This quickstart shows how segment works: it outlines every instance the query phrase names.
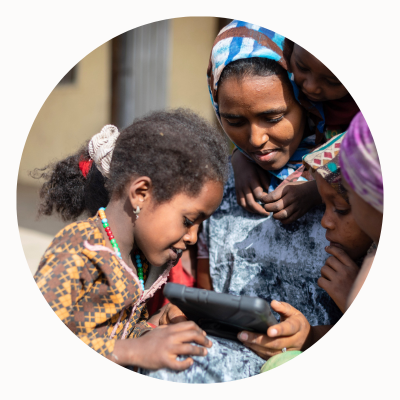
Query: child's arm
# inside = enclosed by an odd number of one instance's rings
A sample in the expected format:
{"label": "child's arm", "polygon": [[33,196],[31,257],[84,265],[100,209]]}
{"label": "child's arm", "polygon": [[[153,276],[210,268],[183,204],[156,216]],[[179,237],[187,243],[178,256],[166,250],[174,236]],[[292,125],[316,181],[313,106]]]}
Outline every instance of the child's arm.
{"label": "child's arm", "polygon": [[321,270],[321,276],[318,280],[318,285],[327,292],[342,312],[345,312],[347,299],[360,270],[358,266],[355,263],[343,250],[333,246],[326,247],[326,252],[333,255],[327,259]]}
{"label": "child's arm", "polygon": [[238,339],[242,341],[245,346],[251,349],[262,358],[267,359],[272,356],[281,353],[284,348],[287,350],[299,350],[303,351],[310,347],[330,330],[332,326],[319,326],[311,327],[304,315],[296,309],[287,303],[274,300],[270,303],[272,308],[281,315],[282,322],[269,328],[266,334],[243,331],[238,334]]}
{"label": "child's arm", "polygon": [[283,186],[281,186],[272,192],[261,197],[261,201],[265,203],[264,207],[267,212],[274,212],[273,217],[285,224],[290,223],[298,219],[308,212],[309,209],[316,205],[321,204],[322,201],[318,191],[316,181],[305,182],[291,182]]}
{"label": "child's arm", "polygon": [[[177,324],[160,326],[140,337],[135,339],[117,340],[115,344],[113,353],[108,358],[120,365],[130,365],[152,370],[163,368],[168,368],[176,370],[183,370],[189,368],[193,363],[193,359],[189,357],[182,361],[177,361],[177,356],[181,355],[198,356],[206,356],[208,348],[212,346],[211,341],[207,339],[206,334],[193,321],[188,321]],[[191,344],[191,342],[196,342],[199,346]]]}
{"label": "child's arm", "polygon": [[209,268],[209,259],[203,258],[201,259],[197,259],[197,287],[200,288],[209,290],[213,290],[212,282],[211,280]]}
{"label": "child's arm", "polygon": [[266,216],[270,215],[263,207],[263,206],[257,203],[257,200],[261,200],[262,196],[268,194],[264,192],[269,186],[269,180],[264,170],[256,164],[252,162],[237,149],[233,154],[231,160],[235,178],[235,186],[237,199],[237,203],[249,212],[256,213]]}

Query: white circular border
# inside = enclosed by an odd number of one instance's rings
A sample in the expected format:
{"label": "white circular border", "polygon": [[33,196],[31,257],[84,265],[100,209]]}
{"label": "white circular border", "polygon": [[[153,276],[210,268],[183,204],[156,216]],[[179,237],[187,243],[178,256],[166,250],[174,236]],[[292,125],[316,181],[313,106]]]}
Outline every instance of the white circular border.
{"label": "white circular border", "polygon": [[[394,391],[398,373],[396,356],[399,319],[397,315],[399,270],[396,233],[398,192],[395,162],[400,141],[396,122],[399,86],[396,68],[399,60],[396,30],[398,13],[394,2],[383,1],[373,4],[346,1],[326,2],[308,1],[288,1],[219,2],[157,1],[147,2],[90,0],[84,1],[55,2],[47,1],[3,3],[1,85],[2,134],[3,147],[1,163],[5,185],[2,191],[3,228],[1,232],[2,253],[1,296],[3,357],[3,391],[10,398],[38,397],[42,399],[95,397],[104,398],[136,397],[186,399],[263,397],[332,398],[342,394],[346,398],[378,395],[384,399]],[[385,199],[385,216],[380,246],[373,268],[360,294],[350,309],[328,335],[300,357],[277,369],[246,380],[214,385],[186,385],[160,381],[141,376],[116,365],[91,350],[70,332],[48,306],[32,279],[20,242],[16,214],[16,187],[19,164],[24,144],[37,113],[61,76],[91,51],[113,37],[135,27],[158,20],[185,16],[218,16],[241,19],[261,25],[289,37],[306,48],[327,65],[347,87],[361,108],[371,128],[378,148],[384,175]]]}

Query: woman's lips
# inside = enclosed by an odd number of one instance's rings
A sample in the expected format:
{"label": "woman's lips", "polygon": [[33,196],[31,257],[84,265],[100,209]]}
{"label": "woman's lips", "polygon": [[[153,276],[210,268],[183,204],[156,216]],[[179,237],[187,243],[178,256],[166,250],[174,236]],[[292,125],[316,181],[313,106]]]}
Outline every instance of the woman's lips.
{"label": "woman's lips", "polygon": [[278,152],[278,150],[271,150],[273,151],[263,152],[265,153],[259,152],[253,152],[253,155],[256,160],[262,162],[271,162],[276,156]]}

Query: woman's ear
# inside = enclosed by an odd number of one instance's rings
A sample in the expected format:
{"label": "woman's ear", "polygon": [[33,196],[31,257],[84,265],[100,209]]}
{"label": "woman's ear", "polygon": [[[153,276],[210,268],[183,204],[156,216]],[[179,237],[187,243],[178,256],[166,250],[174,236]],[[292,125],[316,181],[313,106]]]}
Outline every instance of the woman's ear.
{"label": "woman's ear", "polygon": [[137,207],[142,208],[144,203],[148,202],[151,198],[152,194],[152,182],[149,177],[143,176],[132,181],[128,188],[128,197],[134,211]]}

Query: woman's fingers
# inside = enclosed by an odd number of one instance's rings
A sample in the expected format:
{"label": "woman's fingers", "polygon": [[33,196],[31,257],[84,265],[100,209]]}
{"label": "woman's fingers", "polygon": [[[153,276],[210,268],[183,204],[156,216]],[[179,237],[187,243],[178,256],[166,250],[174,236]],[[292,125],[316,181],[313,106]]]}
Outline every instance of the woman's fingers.
{"label": "woman's fingers", "polygon": [[176,334],[175,341],[177,343],[187,343],[194,342],[202,346],[208,347],[212,347],[212,342],[201,332],[194,330],[186,330],[188,331],[183,331]]}
{"label": "woman's fingers", "polygon": [[256,202],[255,198],[254,200],[253,192],[248,187],[248,191],[244,194],[245,202],[245,207],[241,206],[244,208],[248,211],[253,213],[257,213],[263,215],[268,216],[269,214],[264,208],[263,206]]}
{"label": "woman's fingers", "polygon": [[297,218],[297,212],[298,208],[296,203],[292,203],[282,210],[276,213],[274,213],[273,217],[278,220],[279,220],[284,224],[290,223],[296,220]]}
{"label": "woman's fingers", "polygon": [[298,313],[299,313],[299,311],[289,304],[284,302],[280,302],[276,300],[272,300],[270,305],[272,309],[280,314],[283,319],[286,319]]}

